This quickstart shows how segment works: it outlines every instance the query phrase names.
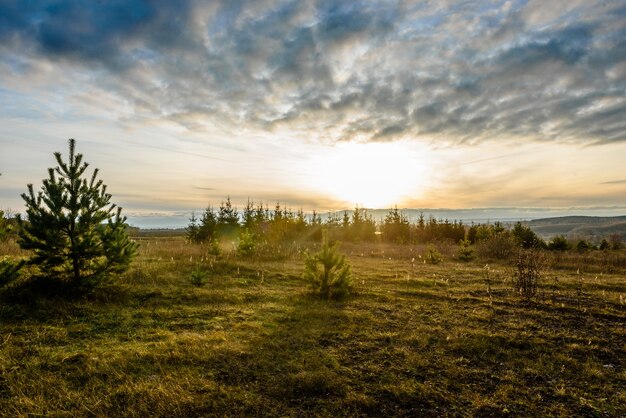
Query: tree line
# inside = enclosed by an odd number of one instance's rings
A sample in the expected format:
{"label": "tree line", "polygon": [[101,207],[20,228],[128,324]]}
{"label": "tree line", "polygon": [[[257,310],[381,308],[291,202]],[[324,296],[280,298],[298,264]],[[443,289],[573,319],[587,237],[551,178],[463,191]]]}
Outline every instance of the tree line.
{"label": "tree line", "polygon": [[229,196],[216,209],[210,204],[198,217],[193,212],[186,230],[187,238],[194,243],[208,242],[224,237],[235,238],[241,231],[269,242],[320,240],[322,236],[322,230],[326,230],[330,239],[335,241],[366,242],[383,241],[397,243],[412,243],[451,240],[456,242],[465,238],[466,228],[462,221],[439,220],[432,217],[426,219],[423,212],[416,223],[411,223],[406,215],[396,208],[390,209],[383,219],[376,221],[366,209],[358,207],[351,211],[329,212],[323,216],[315,211],[308,215],[301,209],[295,211],[278,203],[272,209],[268,204],[256,203],[249,199],[241,211],[234,207]]}
{"label": "tree line", "polygon": [[572,241],[561,235],[556,236],[546,242],[527,226],[519,221],[509,228],[500,222],[481,224],[465,224],[461,221],[426,217],[422,212],[413,223],[398,207],[390,208],[383,218],[376,220],[366,209],[356,206],[353,211],[329,212],[323,216],[316,211],[306,215],[302,209],[295,211],[278,203],[273,207],[249,199],[240,212],[228,197],[216,208],[210,205],[197,217],[193,212],[186,230],[188,240],[194,243],[213,242],[223,237],[235,239],[243,234],[244,238],[255,242],[278,243],[300,241],[320,241],[322,236],[322,229],[326,231],[331,241],[357,242],[384,242],[402,244],[412,244],[448,241],[455,243],[463,241],[468,245],[491,243],[495,246],[533,248],[558,251],[571,250],[584,251],[596,249],[605,250],[619,249],[622,245],[620,235],[614,234],[605,238],[597,245],[583,239]]}

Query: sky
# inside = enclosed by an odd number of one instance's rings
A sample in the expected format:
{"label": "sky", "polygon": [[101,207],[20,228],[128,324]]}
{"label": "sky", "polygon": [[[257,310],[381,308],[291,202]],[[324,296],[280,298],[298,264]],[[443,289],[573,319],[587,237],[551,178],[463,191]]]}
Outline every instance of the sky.
{"label": "sky", "polygon": [[563,213],[626,213],[626,1],[314,1],[172,0],[40,1],[0,0],[0,208],[23,211],[21,196],[29,182],[37,189],[54,163],[53,152],[67,153],[67,138],[77,139],[77,148],[99,172],[114,200],[130,217],[181,216],[230,197],[237,206],[249,199],[311,211],[339,210],[359,206],[369,208],[551,208]]}

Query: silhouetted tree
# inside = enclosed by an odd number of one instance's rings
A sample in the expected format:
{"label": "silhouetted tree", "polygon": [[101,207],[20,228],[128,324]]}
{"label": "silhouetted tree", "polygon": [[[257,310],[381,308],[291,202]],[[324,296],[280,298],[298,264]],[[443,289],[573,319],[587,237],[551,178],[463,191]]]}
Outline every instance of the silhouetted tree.
{"label": "silhouetted tree", "polygon": [[410,238],[410,224],[406,216],[395,207],[394,209],[390,209],[385,218],[381,229],[385,240],[390,242],[405,243],[409,242]]}
{"label": "silhouetted tree", "polygon": [[345,234],[348,229],[350,225],[350,217],[347,212],[348,211],[344,211],[341,224],[342,228]]}
{"label": "silhouetted tree", "polygon": [[375,237],[376,225],[373,219],[368,215],[366,210],[357,206],[353,212],[352,219],[348,232],[348,238],[353,241],[372,241]]}
{"label": "silhouetted tree", "polygon": [[[314,210],[312,213],[311,220],[310,224],[313,226],[319,226],[322,224],[322,220],[320,215]],[[329,214],[330,216],[330,211]]]}

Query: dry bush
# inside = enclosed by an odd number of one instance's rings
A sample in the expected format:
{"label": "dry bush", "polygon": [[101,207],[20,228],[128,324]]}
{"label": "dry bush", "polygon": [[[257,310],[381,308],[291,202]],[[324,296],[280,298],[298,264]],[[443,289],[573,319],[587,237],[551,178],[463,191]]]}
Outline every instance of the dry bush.
{"label": "dry bush", "polygon": [[481,258],[490,259],[496,259],[501,260],[510,258],[515,253],[516,247],[515,242],[509,234],[501,233],[480,241],[476,245],[476,252]]}
{"label": "dry bush", "polygon": [[537,250],[521,250],[518,255],[518,258],[515,267],[513,287],[525,301],[529,301],[536,295],[543,268],[545,264],[545,259],[542,252]]}
{"label": "dry bush", "polygon": [[0,256],[24,257],[29,255],[29,252],[20,248],[15,239],[12,238],[5,241],[0,241]]}

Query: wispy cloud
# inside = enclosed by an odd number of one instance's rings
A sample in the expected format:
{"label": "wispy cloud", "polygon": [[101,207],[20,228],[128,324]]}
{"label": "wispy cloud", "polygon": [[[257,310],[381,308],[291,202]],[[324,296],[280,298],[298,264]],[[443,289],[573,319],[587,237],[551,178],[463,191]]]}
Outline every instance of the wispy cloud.
{"label": "wispy cloud", "polygon": [[622,180],[618,180],[608,181],[600,183],[598,184],[607,185],[613,185],[626,184],[626,179]]}
{"label": "wispy cloud", "polygon": [[3,76],[42,77],[34,68],[42,59],[58,67],[81,69],[88,83],[132,106],[131,118],[167,118],[195,131],[218,125],[227,132],[284,130],[329,141],[351,140],[388,141],[402,137],[470,143],[487,139],[515,140],[519,138],[586,143],[624,141],[626,137],[626,2],[414,2],[401,0],[341,2],[285,0],[281,1],[144,1],[70,2],[46,0],[31,2],[3,2],[0,6],[0,88]]}

